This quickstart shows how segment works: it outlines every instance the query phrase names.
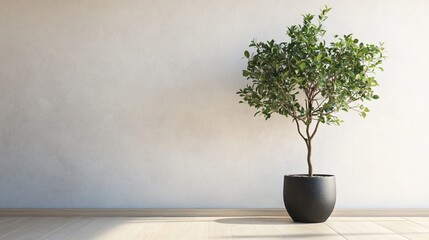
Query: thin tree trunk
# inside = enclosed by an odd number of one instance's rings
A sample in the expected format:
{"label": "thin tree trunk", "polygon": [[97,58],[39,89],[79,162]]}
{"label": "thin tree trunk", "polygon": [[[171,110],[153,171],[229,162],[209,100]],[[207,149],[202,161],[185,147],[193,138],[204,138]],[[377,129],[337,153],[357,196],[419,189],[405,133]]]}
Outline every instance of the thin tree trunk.
{"label": "thin tree trunk", "polygon": [[307,154],[307,158],[308,170],[308,174],[311,178],[313,176],[313,172],[311,159],[312,147],[311,143],[312,139],[312,135],[310,133],[310,128],[311,120],[310,123],[306,124],[306,136]]}
{"label": "thin tree trunk", "polygon": [[309,140],[308,138],[306,142],[307,144],[307,158],[308,170],[308,174],[311,178],[313,175],[313,169],[311,159],[312,148],[311,143],[311,138],[309,138]]}
{"label": "thin tree trunk", "polygon": [[307,136],[304,136],[304,134],[301,130],[298,120],[299,119],[294,118],[297,128],[299,134],[303,139],[305,141],[307,148],[307,156],[308,172],[308,176],[312,177],[313,175],[313,169],[311,160],[312,148],[311,142],[314,136],[317,131],[320,121],[321,120],[318,121],[314,130],[312,134],[310,134],[310,124],[306,124],[305,135]]}

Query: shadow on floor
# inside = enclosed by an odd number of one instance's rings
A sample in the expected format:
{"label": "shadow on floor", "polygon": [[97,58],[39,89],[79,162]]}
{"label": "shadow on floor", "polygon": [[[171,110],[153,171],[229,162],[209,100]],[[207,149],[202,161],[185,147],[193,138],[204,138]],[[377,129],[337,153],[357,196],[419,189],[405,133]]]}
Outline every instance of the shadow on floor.
{"label": "shadow on floor", "polygon": [[227,224],[245,224],[266,225],[278,225],[297,224],[302,224],[293,222],[290,218],[266,218],[256,217],[252,217],[250,218],[223,218],[215,220],[214,221],[218,223]]}
{"label": "shadow on floor", "polygon": [[[270,235],[234,235],[234,238],[243,239],[257,239],[255,238],[268,239],[278,238],[281,239],[290,239],[288,238],[295,239],[327,239],[325,240],[334,239],[349,239],[346,237],[357,237],[357,239],[405,239],[407,238],[402,238],[400,234],[394,233],[350,233],[342,235],[333,231],[332,233],[319,233],[309,234],[305,233],[301,234],[292,234]],[[421,237],[415,239],[428,239],[422,237],[427,237],[426,233],[409,233],[414,235],[414,237]],[[224,237],[228,239],[230,237]]]}

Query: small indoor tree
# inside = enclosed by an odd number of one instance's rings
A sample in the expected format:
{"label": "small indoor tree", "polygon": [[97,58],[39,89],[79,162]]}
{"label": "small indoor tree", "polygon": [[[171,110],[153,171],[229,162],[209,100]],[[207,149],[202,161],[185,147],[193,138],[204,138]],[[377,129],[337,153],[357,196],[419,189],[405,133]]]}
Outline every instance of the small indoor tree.
{"label": "small indoor tree", "polygon": [[336,34],[333,42],[327,44],[323,38],[326,32],[323,24],[331,8],[325,7],[317,17],[310,14],[304,15],[302,25],[294,25],[287,28],[287,34],[291,41],[278,43],[273,40],[266,42],[251,41],[250,46],[256,50],[252,53],[245,51],[244,55],[248,61],[247,69],[243,70],[243,74],[251,83],[237,92],[249,105],[258,109],[255,115],[262,115],[267,119],[275,113],[291,118],[295,122],[299,134],[305,142],[307,149],[308,176],[313,177],[313,169],[311,160],[312,142],[320,123],[340,125],[341,120],[336,114],[340,111],[347,112],[351,110],[358,112],[364,118],[369,110],[363,103],[367,100],[378,99],[373,90],[378,84],[375,78],[375,70],[383,70],[380,66],[384,58],[383,51],[383,44],[376,45],[363,43],[351,34],[340,37]]}

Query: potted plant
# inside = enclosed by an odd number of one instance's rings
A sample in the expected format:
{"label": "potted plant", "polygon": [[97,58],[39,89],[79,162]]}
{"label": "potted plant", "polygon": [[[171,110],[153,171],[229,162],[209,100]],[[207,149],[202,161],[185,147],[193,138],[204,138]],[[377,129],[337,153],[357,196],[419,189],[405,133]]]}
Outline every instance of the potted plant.
{"label": "potted plant", "polygon": [[287,27],[287,34],[291,40],[278,43],[273,40],[265,42],[251,41],[249,46],[256,50],[252,53],[245,51],[244,56],[248,60],[247,69],[243,70],[243,75],[251,83],[237,92],[243,100],[239,103],[245,102],[259,110],[254,115],[263,115],[267,120],[275,113],[288,117],[296,124],[297,131],[306,144],[307,154],[308,174],[285,175],[283,196],[286,209],[293,220],[297,222],[324,222],[331,215],[336,199],[335,176],[325,174],[314,174],[312,163],[312,143],[320,123],[338,125],[342,122],[337,113],[341,111],[355,111],[365,118],[369,110],[363,103],[370,100],[380,98],[373,92],[373,87],[378,86],[375,76],[376,70],[384,70],[379,66],[385,58],[383,54],[384,48],[382,43],[377,45],[363,43],[351,34],[341,37],[334,35],[334,41],[328,44],[323,38],[326,32],[323,23],[327,18],[327,14],[331,9],[326,6],[316,18],[312,14],[303,15],[303,24]]}

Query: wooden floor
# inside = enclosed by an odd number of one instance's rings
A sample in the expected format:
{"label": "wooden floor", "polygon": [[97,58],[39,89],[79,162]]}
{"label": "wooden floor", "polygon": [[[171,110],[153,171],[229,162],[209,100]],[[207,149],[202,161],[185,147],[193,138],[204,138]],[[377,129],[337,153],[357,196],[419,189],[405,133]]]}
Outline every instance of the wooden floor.
{"label": "wooden floor", "polygon": [[149,218],[127,217],[0,217],[0,240],[6,239],[21,240],[34,240],[38,239],[49,240],[63,240],[67,239],[86,240],[101,239],[109,240],[124,239],[128,240],[139,239],[149,240],[154,239],[170,239],[174,240],[185,239],[195,240],[202,239],[289,239],[339,240],[343,239],[356,240],[373,240],[378,239],[383,240],[398,239],[429,240],[429,217],[338,217],[330,218],[327,222],[319,224],[303,224],[293,223],[289,218],[281,217],[216,217],[180,218]]}

